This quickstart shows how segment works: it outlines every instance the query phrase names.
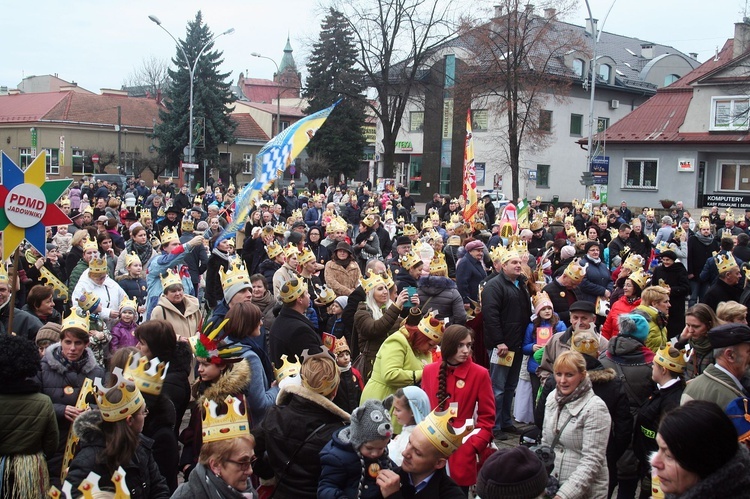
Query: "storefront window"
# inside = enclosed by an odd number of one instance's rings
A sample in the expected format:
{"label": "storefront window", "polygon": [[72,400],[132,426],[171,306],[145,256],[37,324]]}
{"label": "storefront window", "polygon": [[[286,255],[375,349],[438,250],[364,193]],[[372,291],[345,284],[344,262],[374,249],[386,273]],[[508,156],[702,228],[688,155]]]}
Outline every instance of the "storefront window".
{"label": "storefront window", "polygon": [[409,171],[409,190],[411,194],[419,194],[422,180],[422,156],[411,156],[410,160]]}

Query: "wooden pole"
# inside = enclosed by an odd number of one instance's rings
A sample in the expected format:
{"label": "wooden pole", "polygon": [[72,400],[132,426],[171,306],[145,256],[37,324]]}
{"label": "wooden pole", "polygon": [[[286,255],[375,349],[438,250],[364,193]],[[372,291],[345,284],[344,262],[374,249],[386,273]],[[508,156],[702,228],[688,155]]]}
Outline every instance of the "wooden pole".
{"label": "wooden pole", "polygon": [[13,277],[8,284],[11,286],[11,295],[9,303],[9,316],[7,334],[16,334],[13,330],[13,326],[15,303],[18,281],[20,250],[20,246],[14,251],[13,266]]}

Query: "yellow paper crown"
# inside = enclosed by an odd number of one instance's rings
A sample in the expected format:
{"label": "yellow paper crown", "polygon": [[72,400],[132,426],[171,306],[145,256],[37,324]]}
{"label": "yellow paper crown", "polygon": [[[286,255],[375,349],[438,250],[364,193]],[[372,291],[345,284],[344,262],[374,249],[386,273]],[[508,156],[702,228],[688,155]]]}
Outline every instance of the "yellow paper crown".
{"label": "yellow paper crown", "polygon": [[193,204],[195,204],[202,205],[204,200],[203,196],[197,195],[196,195],[193,200]]}
{"label": "yellow paper crown", "polygon": [[583,246],[587,241],[588,243],[588,239],[585,233],[577,233],[576,237],[576,241],[575,244]]}
{"label": "yellow paper crown", "polygon": [[274,234],[279,235],[284,235],[287,229],[287,225],[283,223],[279,223],[274,226],[273,230]]}
{"label": "yellow paper crown", "polygon": [[390,268],[387,268],[385,273],[386,274],[381,276],[385,285],[388,290],[390,290],[395,286],[395,282],[391,271]]}
{"label": "yellow paper crown", "polygon": [[498,245],[491,249],[489,253],[489,255],[491,259],[491,261],[496,262],[502,261],[502,259],[506,251],[504,247],[502,245],[498,244]]}
{"label": "yellow paper crown", "polygon": [[399,258],[399,262],[404,269],[409,270],[422,262],[418,255],[414,251],[410,251]]}
{"label": "yellow paper crown", "polygon": [[301,209],[295,209],[297,210],[293,210],[290,218],[291,218],[296,221],[299,221],[303,219],[303,217]]}
{"label": "yellow paper crown", "polygon": [[631,253],[625,260],[622,265],[622,267],[629,270],[632,272],[635,272],[640,269],[642,269],[645,263],[645,259],[640,255],[636,253]]}
{"label": "yellow paper crown", "polygon": [[88,251],[93,250],[98,252],[98,245],[96,241],[96,240],[88,238],[84,239],[83,247],[83,251],[84,253]]}
{"label": "yellow paper crown", "polygon": [[285,255],[287,259],[292,258],[290,257],[295,256],[299,255],[299,250],[297,246],[291,243],[288,243],[283,249]]}
{"label": "yellow paper crown", "polygon": [[270,241],[272,242],[265,246],[266,252],[270,260],[274,259],[279,255],[285,252],[279,243],[275,241]]}
{"label": "yellow paper crown", "polygon": [[438,343],[441,341],[445,327],[445,322],[436,318],[437,311],[432,311],[421,318],[417,328],[419,331],[431,340]]}
{"label": "yellow paper crown", "polygon": [[430,275],[447,275],[448,269],[447,264],[444,253],[440,252],[435,252],[430,264]]}
{"label": "yellow paper crown", "polygon": [[532,298],[532,303],[535,310],[539,304],[544,303],[549,303],[550,307],[552,304],[550,297],[546,291],[542,291],[535,294]]}
{"label": "yellow paper crown", "polygon": [[314,253],[307,247],[305,247],[298,257],[298,264],[303,265],[307,263],[314,262],[316,261],[316,257]]}
{"label": "yellow paper crown", "polygon": [[368,274],[369,278],[364,275],[360,277],[360,283],[366,294],[380,285],[385,283],[383,278],[378,274],[374,273],[372,269],[368,269]]}
{"label": "yellow paper crown", "polygon": [[169,362],[162,362],[156,357],[150,360],[138,352],[129,354],[128,360],[123,371],[125,377],[132,380],[142,393],[158,396],[161,392],[165,377],[169,366]]}
{"label": "yellow paper crown", "polygon": [[651,217],[655,216],[655,211],[652,209],[650,209],[646,211],[647,216],[651,216]]}
{"label": "yellow paper crown", "polygon": [[83,212],[84,214],[88,214],[93,215],[93,208],[91,205],[87,205],[84,209]]}
{"label": "yellow paper crown", "polygon": [[178,273],[171,269],[167,269],[167,271],[161,276],[161,280],[162,290],[166,290],[169,287],[177,284],[182,285],[182,279]]}
{"label": "yellow paper crown", "polygon": [[[78,489],[82,494],[82,499],[92,499],[96,496],[101,497],[102,490],[100,489],[99,484],[101,477],[96,473],[92,471],[81,482]],[[125,470],[121,466],[112,474],[111,481],[115,489],[113,499],[129,499],[131,496],[127,487]],[[53,486],[49,489],[48,496],[53,499],[73,499],[72,488],[72,484],[66,480],[62,486],[62,491]]]}
{"label": "yellow paper crown", "polygon": [[138,307],[137,301],[135,299],[131,299],[126,297],[122,301],[119,306],[119,310],[121,311],[126,308],[130,308],[131,309],[137,313]]}
{"label": "yellow paper crown", "polygon": [[228,395],[222,402],[222,404],[227,410],[220,415],[218,410],[219,406],[216,401],[206,398],[203,403],[202,439],[204,443],[225,440],[250,435],[250,427],[245,405],[241,399]]}
{"label": "yellow paper crown", "polygon": [[328,223],[326,227],[326,234],[332,234],[338,231],[347,231],[347,224],[344,220],[339,217],[333,217]]}
{"label": "yellow paper crown", "polygon": [[530,230],[533,232],[538,230],[543,229],[543,223],[541,220],[537,219],[530,223]]}
{"label": "yellow paper crown", "polygon": [[731,253],[727,252],[728,253],[720,253],[715,255],[714,257],[719,274],[727,272],[733,268],[738,266],[736,261]]}
{"label": "yellow paper crown", "polygon": [[4,264],[0,261],[0,284],[9,285],[10,279],[9,281],[9,276],[6,269]]}
{"label": "yellow paper crown", "polygon": [[701,219],[706,218],[707,220],[710,216],[710,212],[709,210],[704,208],[701,213]]}
{"label": "yellow paper crown", "polygon": [[735,216],[733,210],[730,208],[726,208],[725,212],[726,212],[725,222],[726,221],[733,221],[735,220]]}
{"label": "yellow paper crown", "polygon": [[527,242],[519,239],[515,241],[510,245],[509,249],[510,251],[514,251],[520,255],[528,252],[528,246]]}
{"label": "yellow paper crown", "polygon": [[428,217],[425,217],[422,222],[422,230],[428,230],[432,228],[433,226],[432,222],[431,221]]}
{"label": "yellow paper crown", "polygon": [[89,274],[93,273],[106,274],[108,271],[108,266],[106,258],[92,258],[89,262],[88,266],[89,268]]}
{"label": "yellow paper crown", "polygon": [[137,262],[142,264],[143,263],[135,252],[131,252],[131,253],[125,255],[125,266],[126,268],[133,264]]}
{"label": "yellow paper crown", "polygon": [[656,252],[661,252],[669,250],[669,244],[665,241],[660,241],[655,247]]}
{"label": "yellow paper crown", "polygon": [[639,268],[628,276],[628,279],[632,280],[642,290],[646,288],[651,277],[651,275],[645,272]]}
{"label": "yellow paper crown", "polygon": [[654,358],[654,361],[661,366],[676,373],[683,373],[686,367],[686,361],[684,356],[685,350],[678,350],[678,354],[675,356],[671,356],[669,351],[672,347],[672,343],[667,343],[665,347],[658,350]]}
{"label": "yellow paper crown", "polygon": [[429,217],[431,221],[440,221],[440,217],[438,212],[434,210],[431,210],[430,215],[430,217]]}
{"label": "yellow paper crown", "polygon": [[262,228],[261,233],[262,231],[262,236],[267,237],[272,236],[274,233],[274,227],[269,224],[267,224]]}
{"label": "yellow paper crown", "polygon": [[564,218],[564,223],[566,223],[573,224],[574,220],[574,217],[570,215],[569,215]]}
{"label": "yellow paper crown", "polygon": [[226,273],[223,266],[219,269],[219,274],[223,290],[227,290],[230,287],[236,284],[241,283],[250,285],[250,279],[247,271],[241,259],[242,258],[234,258],[229,264],[229,269]]}
{"label": "yellow paper crown", "polygon": [[414,225],[410,224],[405,224],[403,230],[403,235],[408,236],[418,235],[417,234],[418,232],[416,227]]}
{"label": "yellow paper crown", "polygon": [[292,303],[302,296],[307,289],[307,285],[303,279],[294,278],[284,283],[280,290],[280,298],[285,303]]}
{"label": "yellow paper crown", "polygon": [[707,219],[701,219],[699,223],[699,229],[710,229],[711,225],[710,226],[710,221]]}
{"label": "yellow paper crown", "polygon": [[193,232],[194,230],[194,223],[192,219],[188,218],[184,218],[181,222],[181,230],[184,232]]}
{"label": "yellow paper crown", "polygon": [[77,302],[80,308],[84,311],[88,312],[92,310],[101,303],[101,299],[93,292],[84,291],[81,296],[77,298]]}
{"label": "yellow paper crown", "polygon": [[334,345],[333,354],[337,355],[345,351],[349,352],[351,351],[345,337],[342,336],[341,338],[335,340]]}
{"label": "yellow paper crown", "polygon": [[296,357],[294,362],[290,362],[286,354],[283,354],[279,359],[283,362],[279,368],[274,367],[274,373],[275,379],[279,382],[286,378],[299,375],[301,366],[301,362]]}
{"label": "yellow paper crown", "polygon": [[176,240],[179,240],[179,236],[175,228],[170,227],[166,227],[161,233],[160,241],[162,245],[164,245]]}
{"label": "yellow paper crown", "polygon": [[78,315],[77,308],[73,307],[70,314],[62,320],[62,330],[73,329],[79,329],[88,333],[90,329],[89,322],[89,315],[87,311],[84,315]]}
{"label": "yellow paper crown", "polygon": [[506,263],[513,259],[517,259],[520,258],[520,253],[515,249],[513,249],[513,245],[509,249],[504,252],[500,259],[500,263],[504,265]]}
{"label": "yellow paper crown", "polygon": [[362,219],[362,223],[367,227],[373,227],[376,221],[376,217],[372,214],[368,214],[365,218]]}
{"label": "yellow paper crown", "polygon": [[[121,368],[115,367],[111,373],[116,379],[116,383],[110,388],[105,388],[102,383],[102,379],[97,377],[94,382],[96,389],[96,393],[97,405],[104,421],[113,422],[121,421],[127,417],[136,413],[140,407],[144,404],[144,400],[140,391],[134,383],[134,382],[125,378]],[[122,395],[117,402],[109,400],[108,396],[114,389],[119,389]]]}
{"label": "yellow paper crown", "polygon": [[429,439],[432,444],[443,456],[448,457],[462,444],[463,438],[471,432],[474,426],[472,419],[467,419],[463,427],[457,429],[451,425],[451,420],[456,418],[458,413],[458,404],[454,402],[450,404],[447,410],[443,411],[439,411],[435,410],[428,414],[422,422],[417,425],[421,432]]}
{"label": "yellow paper crown", "polygon": [[397,223],[399,224],[403,224],[405,220],[403,216],[399,216],[397,219]]}
{"label": "yellow paper crown", "polygon": [[575,259],[569,263],[564,272],[564,274],[574,281],[579,283],[583,280],[586,275],[586,266],[582,266],[579,259]]}
{"label": "yellow paper crown", "polygon": [[325,284],[322,286],[315,285],[317,297],[314,303],[324,306],[331,304],[335,300],[337,296],[335,292],[327,285]]}
{"label": "yellow paper crown", "polygon": [[619,229],[614,227],[610,227],[612,228],[609,228],[609,231],[611,239],[613,240],[619,236]]}

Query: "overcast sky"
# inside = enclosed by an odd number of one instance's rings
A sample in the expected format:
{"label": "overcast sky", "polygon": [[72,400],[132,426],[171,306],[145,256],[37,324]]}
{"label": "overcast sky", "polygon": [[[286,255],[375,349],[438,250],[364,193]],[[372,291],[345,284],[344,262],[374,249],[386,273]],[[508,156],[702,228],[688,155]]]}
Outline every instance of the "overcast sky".
{"label": "overcast sky", "polygon": [[[296,62],[303,73],[310,40],[316,39],[320,24],[315,0],[214,0],[209,2],[193,0],[124,1],[88,0],[36,0],[28,2],[3,2],[0,28],[0,86],[16,87],[25,76],[53,74],[95,92],[102,88],[119,88],[127,76],[148,56],[169,59],[175,55],[174,42],[147,17],[154,14],[175,37],[184,39],[186,26],[200,8],[205,21],[215,34],[234,27],[235,34],[222,37],[214,45],[224,52],[224,71],[232,73],[231,78],[235,83],[240,71],[257,78],[271,78],[275,69],[272,62],[250,56],[250,52],[258,52],[280,62],[287,36],[290,36]],[[603,30],[672,46],[685,53],[697,52],[700,62],[705,61],[733,35],[734,23],[742,19],[746,0],[617,0]],[[602,21],[613,0],[590,0],[593,15]],[[586,11],[582,1],[577,15],[570,15],[565,21],[585,25]],[[542,1],[536,1],[537,6],[541,11]]]}

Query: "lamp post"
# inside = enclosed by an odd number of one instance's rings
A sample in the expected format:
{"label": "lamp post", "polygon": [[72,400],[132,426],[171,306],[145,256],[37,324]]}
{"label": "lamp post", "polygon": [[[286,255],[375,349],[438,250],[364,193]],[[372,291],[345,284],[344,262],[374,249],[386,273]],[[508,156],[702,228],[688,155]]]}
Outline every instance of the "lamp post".
{"label": "lamp post", "polygon": [[[276,123],[276,135],[280,134],[280,96],[281,86],[277,83],[277,100]],[[254,57],[266,59],[274,63],[277,70],[277,75],[280,75],[279,67],[275,60],[269,57],[268,57],[255,52],[249,54]]]}
{"label": "lamp post", "polygon": [[232,34],[235,30],[231,28],[214,36],[202,46],[191,67],[190,60],[178,40],[165,28],[157,17],[149,14],[148,18],[162,29],[173,39],[180,51],[183,57],[189,72],[190,80],[189,127],[188,163],[193,163],[194,150],[193,145],[193,130],[194,126],[193,109],[194,83],[194,78],[197,64],[207,47],[220,36]]}

